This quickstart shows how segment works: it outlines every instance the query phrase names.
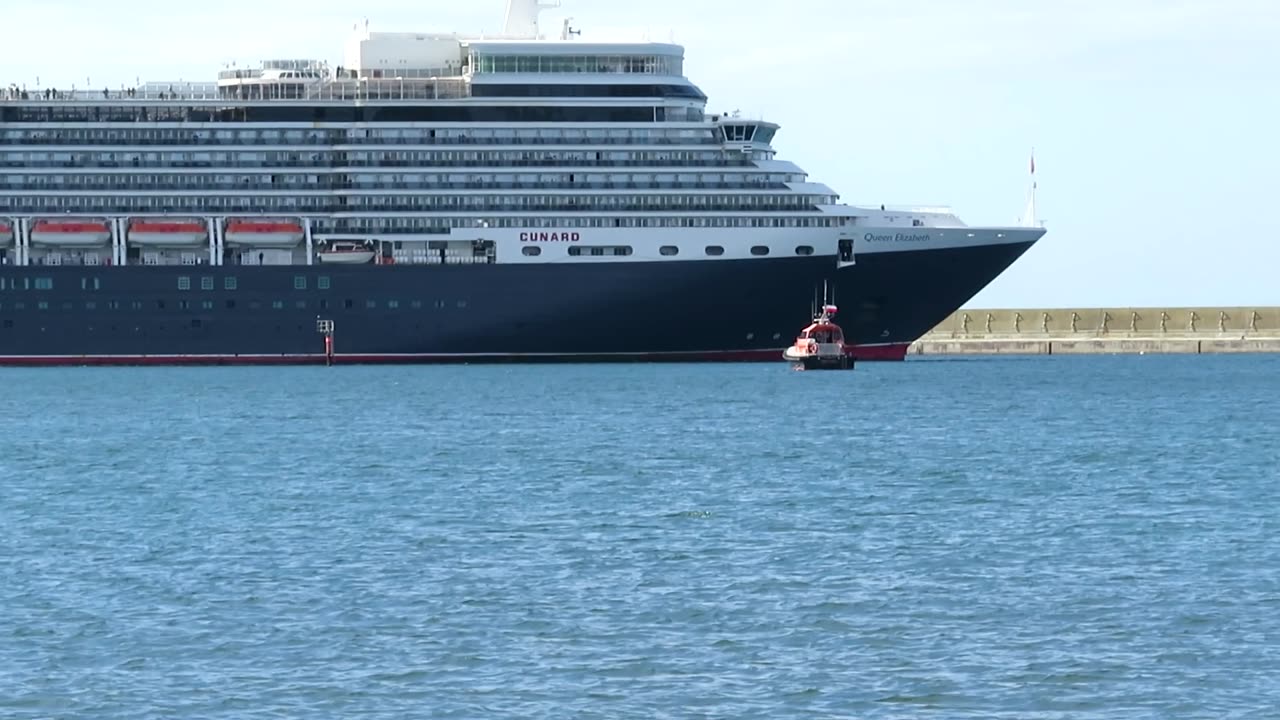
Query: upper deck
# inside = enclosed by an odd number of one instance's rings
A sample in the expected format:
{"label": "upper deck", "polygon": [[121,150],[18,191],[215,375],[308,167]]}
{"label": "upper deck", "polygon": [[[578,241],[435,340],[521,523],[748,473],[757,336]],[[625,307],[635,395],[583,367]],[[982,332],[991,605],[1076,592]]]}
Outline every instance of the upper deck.
{"label": "upper deck", "polygon": [[[559,40],[536,35],[536,15],[543,5],[517,0],[509,6],[509,36],[471,37],[456,34],[376,33],[359,27],[347,43],[342,63],[311,59],[268,60],[255,67],[224,67],[211,82],[147,82],[130,88],[31,87],[15,82],[0,91],[0,122],[144,122],[177,120],[182,122],[325,121],[486,121],[469,113],[392,111],[381,116],[341,111],[375,104],[388,107],[465,105],[482,106],[604,107],[615,106],[671,109],[675,112],[648,113],[647,120],[700,121],[707,97],[683,75],[684,48],[676,44],[648,42],[584,42],[567,24]],[[535,112],[514,113],[514,121],[593,121],[614,119],[609,113]],[[644,121],[645,113],[621,113],[617,119]],[[314,109],[309,113],[260,111],[292,107]],[[532,21],[535,37],[526,35]]]}

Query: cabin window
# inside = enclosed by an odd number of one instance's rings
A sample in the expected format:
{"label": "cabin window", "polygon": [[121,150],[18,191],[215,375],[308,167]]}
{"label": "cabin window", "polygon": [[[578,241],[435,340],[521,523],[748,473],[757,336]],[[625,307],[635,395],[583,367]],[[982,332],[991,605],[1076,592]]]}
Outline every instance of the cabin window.
{"label": "cabin window", "polygon": [[721,246],[707,246],[705,249],[706,255],[711,256],[722,256],[726,250]]}
{"label": "cabin window", "polygon": [[330,277],[328,276],[320,276],[317,281],[317,285],[318,289],[323,290],[329,290],[331,286]]}
{"label": "cabin window", "polygon": [[757,256],[765,256],[769,255],[770,251],[769,247],[765,246],[753,246],[750,251],[752,255]]}
{"label": "cabin window", "polygon": [[388,309],[398,309],[400,305],[399,302],[400,301],[392,300],[388,302]]}
{"label": "cabin window", "polygon": [[210,276],[206,276],[201,278],[201,290],[212,291],[214,288],[214,278]]}
{"label": "cabin window", "polygon": [[540,255],[542,251],[541,247],[533,246],[525,246],[522,250],[523,255],[532,257]]}
{"label": "cabin window", "polygon": [[661,246],[660,251],[661,255],[666,256],[673,256],[678,255],[680,249],[676,246]]}
{"label": "cabin window", "polygon": [[183,291],[190,290],[191,286],[191,281],[190,277],[184,276],[180,276],[177,281],[177,285],[178,289]]}
{"label": "cabin window", "polygon": [[573,246],[568,249],[568,254],[575,257],[584,255],[595,256],[630,256],[633,252],[633,248],[629,246],[592,246],[588,247],[578,246]]}
{"label": "cabin window", "polygon": [[295,276],[294,281],[294,288],[297,290],[305,290],[307,287],[307,281],[305,276]]}
{"label": "cabin window", "polygon": [[809,256],[813,255],[815,251],[813,247],[805,245],[801,245],[796,247],[796,254],[800,256]]}
{"label": "cabin window", "polygon": [[283,301],[278,300],[272,302],[272,307],[277,310],[281,310],[285,307]]}
{"label": "cabin window", "polygon": [[237,278],[233,276],[228,276],[224,278],[224,289],[226,290],[233,291],[237,289]]}

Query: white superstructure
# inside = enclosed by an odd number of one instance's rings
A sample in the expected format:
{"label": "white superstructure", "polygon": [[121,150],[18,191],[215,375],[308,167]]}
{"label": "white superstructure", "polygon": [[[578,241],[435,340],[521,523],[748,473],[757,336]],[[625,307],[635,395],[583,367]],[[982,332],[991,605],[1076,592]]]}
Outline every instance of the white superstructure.
{"label": "white superstructure", "polygon": [[[473,262],[548,263],[710,261],[823,255],[847,265],[856,254],[1022,241],[1037,229],[969,229],[949,212],[842,206],[833,190],[774,154],[775,123],[707,113],[705,95],[683,74],[684,48],[667,43],[584,42],[566,23],[553,40],[541,33],[538,13],[558,2],[508,0],[505,31],[501,37],[375,32],[359,26],[346,46],[342,64],[311,60],[270,60],[257,69],[227,68],[214,83],[150,83],[122,91],[10,90],[0,101],[0,229],[0,259],[10,264],[316,264],[321,248],[344,242],[375,248],[378,262],[421,264]],[[153,220],[142,232],[128,232],[139,220]]]}

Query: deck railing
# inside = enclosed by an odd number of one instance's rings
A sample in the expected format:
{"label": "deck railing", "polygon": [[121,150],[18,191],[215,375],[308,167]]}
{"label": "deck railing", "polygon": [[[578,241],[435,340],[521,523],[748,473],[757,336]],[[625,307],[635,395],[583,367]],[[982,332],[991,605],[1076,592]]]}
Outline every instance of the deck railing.
{"label": "deck railing", "polygon": [[367,100],[393,101],[458,99],[470,97],[470,83],[462,78],[441,78],[431,79],[383,77],[379,79],[366,78],[305,83],[250,83],[219,86],[215,83],[196,83],[150,84],[135,88],[70,89],[9,87],[0,91],[0,103],[43,104],[47,103],[142,104],[204,103],[215,102],[221,105],[260,103],[264,101],[303,102],[347,102]]}

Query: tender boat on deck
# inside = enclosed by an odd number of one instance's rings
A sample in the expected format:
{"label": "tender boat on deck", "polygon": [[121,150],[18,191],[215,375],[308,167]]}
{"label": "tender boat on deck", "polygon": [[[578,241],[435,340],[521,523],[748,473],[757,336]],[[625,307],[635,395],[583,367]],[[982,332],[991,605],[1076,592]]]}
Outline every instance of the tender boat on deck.
{"label": "tender boat on deck", "polygon": [[365,264],[373,260],[375,256],[375,251],[367,245],[353,242],[343,242],[339,241],[328,244],[317,252],[317,256],[322,263],[335,264]]}
{"label": "tender boat on deck", "polygon": [[824,305],[821,312],[800,334],[793,345],[785,350],[783,354],[784,359],[790,361],[795,369],[850,369],[854,367],[853,346],[845,344],[843,330],[831,320],[837,312],[836,305]]}

